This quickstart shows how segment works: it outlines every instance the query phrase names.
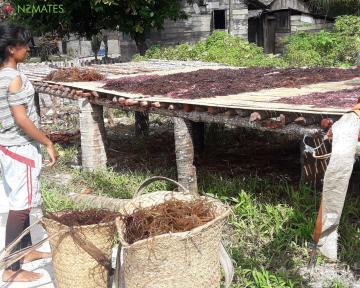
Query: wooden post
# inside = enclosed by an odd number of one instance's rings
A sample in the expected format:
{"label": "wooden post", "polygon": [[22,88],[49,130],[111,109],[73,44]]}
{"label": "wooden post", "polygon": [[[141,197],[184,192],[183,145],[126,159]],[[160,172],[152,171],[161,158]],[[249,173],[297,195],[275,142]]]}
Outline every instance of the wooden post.
{"label": "wooden post", "polygon": [[[319,188],[322,187],[324,177],[328,163],[328,159],[316,159],[313,157],[311,152],[305,152],[305,145],[302,143],[300,147],[301,156],[300,161],[302,167],[301,180],[303,182]],[[315,152],[322,155],[329,154],[328,149],[325,145],[321,145],[322,141],[322,138],[318,136],[307,137],[306,143],[312,147],[321,147]]]}
{"label": "wooden post", "polygon": [[179,183],[189,190],[193,192],[197,193],[197,183],[196,168],[194,165],[194,148],[191,133],[191,122],[182,118],[174,118],[174,127],[175,149],[177,166],[178,178]]}
{"label": "wooden post", "polygon": [[305,183],[306,182],[305,178],[306,180],[305,174],[306,176],[307,171],[305,172],[306,167],[305,166],[305,156],[306,158],[305,151],[305,146],[303,142],[304,141],[300,141],[300,166],[301,176],[300,181],[301,183]]}
{"label": "wooden post", "polygon": [[99,168],[106,168],[107,159],[105,147],[106,147],[106,138],[104,122],[103,117],[103,107],[98,105],[94,105],[89,102],[88,99],[79,99],[78,101],[81,112],[80,113],[80,126],[81,140],[82,162],[82,166],[84,171],[93,171]]}
{"label": "wooden post", "polygon": [[197,159],[202,158],[205,146],[205,123],[203,122],[198,122],[190,121],[191,124],[192,138],[194,144],[194,148],[195,158]]}
{"label": "wooden post", "polygon": [[36,111],[39,117],[39,122],[41,122],[41,115],[40,102],[39,93],[37,92],[35,92],[34,97],[34,102],[36,110]]}
{"label": "wooden post", "polygon": [[138,135],[148,136],[149,132],[149,113],[147,112],[135,112],[135,135],[140,136]]}
{"label": "wooden post", "polygon": [[57,123],[58,119],[57,108],[57,97],[55,96],[51,96],[52,108],[53,113],[52,116],[53,123]]}

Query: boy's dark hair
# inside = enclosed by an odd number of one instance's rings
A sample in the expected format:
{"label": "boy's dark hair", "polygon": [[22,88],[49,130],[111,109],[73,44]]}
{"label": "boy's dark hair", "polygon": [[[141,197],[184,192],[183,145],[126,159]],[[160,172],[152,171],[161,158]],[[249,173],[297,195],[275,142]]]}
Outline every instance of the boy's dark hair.
{"label": "boy's dark hair", "polygon": [[9,54],[10,53],[9,48],[14,47],[18,45],[26,45],[30,39],[29,35],[24,27],[10,23],[9,23],[3,22],[5,23],[0,23],[0,64],[1,64],[8,58]]}

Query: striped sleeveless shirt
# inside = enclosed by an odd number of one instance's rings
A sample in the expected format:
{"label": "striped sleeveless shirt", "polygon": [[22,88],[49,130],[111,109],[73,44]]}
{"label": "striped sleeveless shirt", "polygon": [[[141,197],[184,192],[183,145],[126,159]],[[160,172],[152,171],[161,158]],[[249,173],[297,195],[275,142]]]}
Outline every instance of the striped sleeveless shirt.
{"label": "striped sleeveless shirt", "polygon": [[[37,127],[39,122],[39,121],[34,102],[34,95],[35,91],[33,86],[24,73],[9,67],[0,69],[0,145],[5,146],[17,146],[29,144],[34,141],[23,132],[21,128],[16,125],[10,109],[11,106],[20,105],[25,105],[28,117]],[[8,88],[11,81],[18,76],[20,76],[22,80],[22,86],[20,90],[15,93],[9,93]]]}

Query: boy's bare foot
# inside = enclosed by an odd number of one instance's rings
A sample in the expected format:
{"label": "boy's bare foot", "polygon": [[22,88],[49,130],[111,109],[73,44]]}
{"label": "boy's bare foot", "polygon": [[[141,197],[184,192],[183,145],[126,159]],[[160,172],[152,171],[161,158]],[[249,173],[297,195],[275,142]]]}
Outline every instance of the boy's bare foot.
{"label": "boy's bare foot", "polygon": [[24,258],[22,258],[21,263],[27,263],[41,259],[51,258],[51,253],[46,252],[42,252],[38,251],[34,250],[36,251],[33,251],[24,256]]}
{"label": "boy's bare foot", "polygon": [[37,280],[41,278],[43,274],[28,271],[24,270],[21,269],[16,271],[12,271],[11,269],[5,269],[2,276],[2,281],[5,282],[32,282]]}

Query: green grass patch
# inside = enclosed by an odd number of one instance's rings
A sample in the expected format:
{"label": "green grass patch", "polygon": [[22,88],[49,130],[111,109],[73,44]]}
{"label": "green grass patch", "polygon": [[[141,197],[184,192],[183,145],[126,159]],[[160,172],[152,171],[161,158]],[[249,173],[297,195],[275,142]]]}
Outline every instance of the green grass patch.
{"label": "green grass patch", "polygon": [[[263,178],[256,176],[241,176],[231,177],[219,172],[215,173],[198,170],[198,177],[199,192],[218,198],[232,206],[233,212],[229,220],[229,225],[226,230],[230,253],[236,264],[234,287],[270,288],[275,287],[309,287],[305,280],[298,275],[298,268],[306,265],[309,258],[308,244],[311,240],[313,230],[319,204],[319,197],[311,188],[304,185],[295,185],[277,178]],[[155,175],[165,175],[175,179],[175,171],[159,168],[147,171],[139,171],[123,170],[118,172],[110,168],[93,172],[84,172],[66,167],[71,159],[75,156],[77,148],[62,148],[65,160],[50,174],[44,175],[42,183],[43,207],[48,211],[54,211],[79,208],[65,195],[70,192],[78,192],[83,188],[92,188],[95,194],[118,198],[130,198],[143,180]],[[350,193],[347,198],[341,223],[339,244],[341,261],[352,267],[360,260],[360,226],[358,220],[360,213],[360,199]],[[166,182],[160,181],[149,186],[146,192],[162,190],[173,190],[175,187]],[[66,183],[52,180],[57,171],[61,173],[71,173],[72,179]],[[341,282],[329,282],[329,287],[343,287]],[[319,257],[320,262],[325,261]]]}

